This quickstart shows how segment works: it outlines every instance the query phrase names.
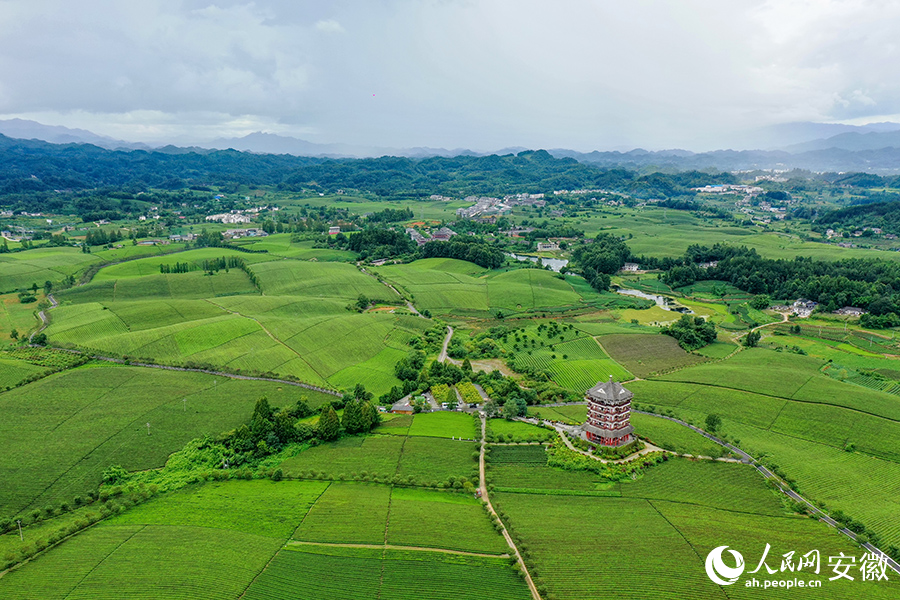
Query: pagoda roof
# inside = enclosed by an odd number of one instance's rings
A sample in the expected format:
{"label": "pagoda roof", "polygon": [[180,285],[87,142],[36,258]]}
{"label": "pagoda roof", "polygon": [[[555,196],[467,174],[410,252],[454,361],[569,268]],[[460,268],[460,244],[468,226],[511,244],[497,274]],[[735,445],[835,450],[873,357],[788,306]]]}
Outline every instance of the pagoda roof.
{"label": "pagoda roof", "polygon": [[614,381],[611,375],[607,382],[599,382],[587,391],[587,395],[599,400],[616,401],[624,401],[633,398],[633,393],[623,387],[620,383]]}

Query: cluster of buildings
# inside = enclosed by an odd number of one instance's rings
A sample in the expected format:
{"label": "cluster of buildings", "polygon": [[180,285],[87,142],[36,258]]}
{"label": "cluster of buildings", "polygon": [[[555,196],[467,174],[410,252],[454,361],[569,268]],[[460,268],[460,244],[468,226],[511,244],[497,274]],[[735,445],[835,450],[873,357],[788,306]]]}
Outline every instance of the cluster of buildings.
{"label": "cluster of buildings", "polygon": [[442,242],[449,241],[451,237],[457,235],[457,233],[446,227],[442,227],[436,231],[424,234],[413,228],[408,227],[404,230],[419,247],[429,242],[436,241]]}
{"label": "cluster of buildings", "polygon": [[192,233],[188,233],[186,234],[176,234],[168,236],[171,242],[189,242],[194,240],[196,236]]}
{"label": "cluster of buildings", "polygon": [[20,226],[9,226],[11,227],[7,230],[0,231],[0,237],[4,238],[10,241],[17,242],[24,240],[33,240],[34,230],[25,228]]}
{"label": "cluster of buildings", "polygon": [[264,237],[268,236],[268,233],[261,229],[257,228],[249,228],[245,229],[232,229],[226,230],[223,234],[224,239],[238,239],[246,237]]}
{"label": "cluster of buildings", "polygon": [[764,189],[760,187],[741,184],[719,184],[715,185],[709,185],[690,189],[699,193],[718,194],[729,194],[755,196],[764,193]]}
{"label": "cluster of buildings", "polygon": [[209,215],[205,219],[206,221],[219,222],[226,224],[237,224],[250,223],[251,219],[249,217],[239,213],[224,213],[220,214]]}
{"label": "cluster of buildings", "polygon": [[[473,202],[472,207],[460,208],[456,210],[457,217],[467,219],[496,217],[516,206],[523,206],[542,207],[546,205],[543,194],[523,194],[507,195],[502,198],[469,196],[463,199],[467,202]],[[431,199],[444,199],[440,196],[432,196]]]}
{"label": "cluster of buildings", "polygon": [[511,207],[498,198],[469,196],[464,200],[468,202],[474,202],[473,206],[457,209],[456,213],[458,218],[471,219],[478,217],[484,217],[497,216],[510,209]]}

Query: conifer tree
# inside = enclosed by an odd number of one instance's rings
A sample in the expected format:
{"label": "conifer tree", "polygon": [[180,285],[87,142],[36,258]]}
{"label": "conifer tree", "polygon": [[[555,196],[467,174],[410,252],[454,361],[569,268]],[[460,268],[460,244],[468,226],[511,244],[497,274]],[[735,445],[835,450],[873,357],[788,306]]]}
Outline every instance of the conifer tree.
{"label": "conifer tree", "polygon": [[360,403],[356,401],[350,401],[345,405],[342,422],[343,427],[348,434],[352,434],[359,433],[365,430],[362,407]]}
{"label": "conifer tree", "polygon": [[340,423],[337,415],[332,406],[328,406],[321,415],[316,429],[317,437],[324,441],[332,441],[340,437]]}

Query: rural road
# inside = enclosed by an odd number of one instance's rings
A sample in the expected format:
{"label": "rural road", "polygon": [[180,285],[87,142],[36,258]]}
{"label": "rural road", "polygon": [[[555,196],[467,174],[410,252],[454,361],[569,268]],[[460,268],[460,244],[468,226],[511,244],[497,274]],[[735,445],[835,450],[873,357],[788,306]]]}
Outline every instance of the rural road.
{"label": "rural road", "polygon": [[[405,301],[407,308],[414,314],[422,318],[427,318],[418,311],[410,301]],[[391,284],[384,280],[380,280],[381,283],[389,288],[397,294],[401,299],[404,296]],[[369,272],[363,267],[359,266],[360,271],[374,278],[378,279],[377,276]]]}
{"label": "rural road", "polygon": [[481,498],[485,503],[491,515],[498,520],[501,526],[501,532],[515,556],[534,600],[542,600],[520,553],[502,521],[497,514],[489,498],[488,491],[486,485],[485,470],[486,426],[486,415],[482,412],[480,413],[481,425],[481,433],[479,463],[479,489]]}
{"label": "rural road", "polygon": [[[49,319],[43,309],[37,314],[43,324],[29,336],[29,342],[32,341],[34,336],[40,333],[48,327],[49,323]],[[47,297],[51,304],[51,306],[48,311],[58,306],[58,303],[55,299],[52,294],[48,294]]]}
{"label": "rural road", "polygon": [[448,358],[447,354],[447,350],[452,337],[454,331],[452,327],[448,326],[448,332],[444,339],[441,351],[438,358],[438,362],[447,362]]}

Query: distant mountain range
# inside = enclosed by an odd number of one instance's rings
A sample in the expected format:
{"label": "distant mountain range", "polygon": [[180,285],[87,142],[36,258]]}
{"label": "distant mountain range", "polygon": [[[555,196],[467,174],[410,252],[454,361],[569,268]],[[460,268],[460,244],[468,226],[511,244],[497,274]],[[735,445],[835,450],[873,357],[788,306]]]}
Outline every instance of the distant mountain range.
{"label": "distant mountain range", "polygon": [[[738,147],[746,148],[759,147],[763,150],[720,150],[698,153],[677,149],[654,151],[636,149],[625,152],[613,151],[595,151],[586,153],[565,149],[548,150],[555,157],[569,157],[581,162],[603,166],[645,167],[650,166],[689,169],[717,168],[724,170],[783,169],[797,168],[818,171],[865,171],[883,173],[900,173],[900,123],[875,123],[861,126],[799,122],[768,127],[747,133]],[[128,142],[98,135],[86,130],[44,125],[34,121],[13,119],[0,121],[0,133],[12,138],[41,140],[56,144],[77,143],[90,144],[112,150],[152,150],[169,154],[196,152],[202,154],[215,149],[231,149],[253,153],[336,158],[399,156],[413,158],[465,156],[503,155],[527,150],[520,147],[502,149],[488,153],[469,150],[422,147],[408,148],[375,147],[344,144],[319,144],[296,138],[269,133],[257,132],[238,138],[221,138],[187,147],[169,145],[156,147],[141,143]]]}

